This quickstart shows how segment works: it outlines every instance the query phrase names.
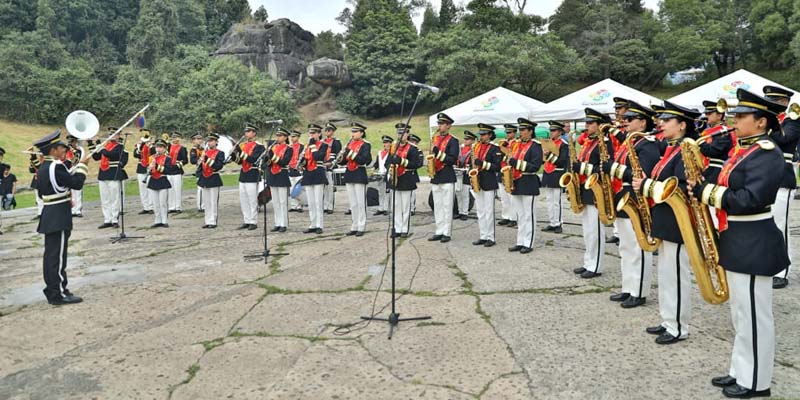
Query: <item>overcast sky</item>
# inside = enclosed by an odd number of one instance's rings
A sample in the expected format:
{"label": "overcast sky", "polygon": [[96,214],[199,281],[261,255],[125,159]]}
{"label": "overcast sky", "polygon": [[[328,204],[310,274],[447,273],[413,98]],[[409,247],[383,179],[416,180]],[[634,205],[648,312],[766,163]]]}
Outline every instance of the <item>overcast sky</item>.
{"label": "overcast sky", "polygon": [[[252,10],[256,10],[259,6],[264,5],[268,12],[270,20],[281,18],[288,18],[296,22],[303,28],[316,34],[322,31],[329,30],[336,32],[342,32],[344,28],[334,20],[341,10],[348,6],[346,0],[249,0]],[[548,17],[553,14],[562,0],[529,0],[526,9],[527,13]],[[655,10],[659,0],[643,0],[646,6]],[[422,21],[422,9],[414,19],[418,27]],[[439,0],[430,0],[437,11],[439,7]],[[468,0],[456,0],[455,4],[464,3]]]}

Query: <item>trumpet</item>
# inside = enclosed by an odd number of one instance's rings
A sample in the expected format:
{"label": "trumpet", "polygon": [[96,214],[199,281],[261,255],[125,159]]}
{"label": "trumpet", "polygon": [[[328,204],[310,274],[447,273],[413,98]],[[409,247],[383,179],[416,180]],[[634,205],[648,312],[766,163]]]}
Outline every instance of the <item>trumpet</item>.
{"label": "trumpet", "polygon": [[786,115],[792,120],[796,120],[800,119],[800,104],[796,103],[792,103],[788,108],[787,114]]}
{"label": "trumpet", "polygon": [[343,146],[339,153],[337,155],[334,161],[334,165],[339,165],[344,159],[345,155],[348,150],[351,143],[352,143],[353,139],[351,138],[347,143],[345,146]]}
{"label": "trumpet", "polygon": [[27,149],[20,152],[24,154],[37,155],[43,155],[41,152],[35,149],[35,146],[31,146]]}

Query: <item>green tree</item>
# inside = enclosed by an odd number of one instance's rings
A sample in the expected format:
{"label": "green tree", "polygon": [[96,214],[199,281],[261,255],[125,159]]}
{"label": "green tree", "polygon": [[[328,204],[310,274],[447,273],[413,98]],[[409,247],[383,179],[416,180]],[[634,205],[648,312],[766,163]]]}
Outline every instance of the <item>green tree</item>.
{"label": "green tree", "polygon": [[37,8],[36,29],[40,31],[48,33],[54,37],[58,37],[61,30],[59,26],[59,22],[50,0],[37,0]]}
{"label": "green tree", "polygon": [[128,59],[131,64],[137,67],[151,68],[159,58],[172,54],[178,43],[178,38],[175,29],[178,24],[177,9],[173,2],[168,0],[142,0],[138,21],[131,31],[127,52]]}
{"label": "green tree", "polygon": [[439,26],[439,19],[436,13],[431,4],[428,4],[425,9],[422,22],[420,28],[420,36],[424,36],[431,32],[438,30]]}
{"label": "green tree", "polygon": [[353,94],[358,106],[345,111],[359,114],[382,115],[392,110],[400,103],[399,94],[413,74],[417,33],[407,9],[400,5],[397,0],[359,0],[352,16],[352,25],[346,40],[346,59],[353,78]]}
{"label": "green tree", "polygon": [[213,42],[227,32],[234,24],[239,22],[251,15],[251,10],[247,0],[205,0],[204,8],[205,12],[207,30],[210,42]]}
{"label": "green tree", "polygon": [[463,17],[463,22],[468,27],[472,29],[484,29],[495,33],[516,32],[529,32],[533,27],[533,17],[523,14],[515,15],[509,7],[498,6],[496,0],[472,0],[466,5],[466,9],[471,12]]}
{"label": "green tree", "polygon": [[344,37],[340,34],[334,34],[332,31],[328,30],[319,33],[314,40],[314,57],[319,58],[326,57],[334,59],[343,60],[344,56]]}
{"label": "green tree", "polygon": [[459,11],[452,0],[442,0],[440,5],[439,14],[439,25],[442,30],[449,29],[452,25],[456,23],[458,19],[458,13]]}
{"label": "green tree", "polygon": [[268,22],[268,18],[269,18],[266,8],[262,5],[254,12],[253,17],[256,21],[261,22]]}
{"label": "green tree", "polygon": [[36,15],[37,2],[29,0],[0,0],[0,37],[11,32],[24,32],[36,29]]}

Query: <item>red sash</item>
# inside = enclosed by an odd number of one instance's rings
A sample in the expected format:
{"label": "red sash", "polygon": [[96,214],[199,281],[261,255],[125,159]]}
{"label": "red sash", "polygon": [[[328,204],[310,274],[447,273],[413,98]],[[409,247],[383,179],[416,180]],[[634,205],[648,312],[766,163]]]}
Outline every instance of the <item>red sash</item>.
{"label": "red sash", "polygon": [[[549,174],[555,171],[556,167],[556,165],[555,164],[548,161],[546,161],[544,165],[544,172],[548,174]],[[559,149],[561,143],[561,139],[560,137],[552,142],[555,144]]]}
{"label": "red sash", "polygon": [[[348,149],[356,155],[358,154],[360,150],[364,143],[364,141],[359,139],[360,140],[354,140],[349,144]],[[348,171],[355,171],[360,166],[353,160],[348,158],[347,167]]]}
{"label": "red sash", "polygon": [[177,161],[178,154],[180,150],[183,146],[179,144],[172,144],[169,149],[169,153],[171,160],[171,165],[176,165]]}
{"label": "red sash", "polygon": [[457,165],[462,168],[468,167],[467,166],[468,162],[467,161],[470,155],[472,150],[470,146],[464,145],[461,147],[460,156]]}
{"label": "red sash", "polygon": [[[395,155],[400,158],[407,158],[408,153],[410,149],[410,145],[411,144],[408,143],[404,144],[400,144],[396,150]],[[397,176],[401,176],[405,173],[406,169],[406,168],[399,165],[397,165]]]}
{"label": "red sash", "polygon": [[[277,144],[273,146],[273,155],[279,158],[277,159],[282,159],[288,146],[287,144]],[[272,162],[270,171],[274,175],[278,174],[281,170],[281,166],[276,162]]]}
{"label": "red sash", "polygon": [[[520,142],[516,144],[515,148],[512,152],[512,158],[519,160],[524,160],[525,155],[530,147],[531,147],[534,141],[531,140],[527,142]],[[513,175],[513,179],[516,180],[522,177],[522,171],[517,169],[517,165],[513,165],[512,168]]]}
{"label": "red sash", "polygon": [[[209,166],[205,163],[202,163],[202,171],[203,177],[207,178],[211,176],[215,171]],[[214,160],[219,151],[217,148],[213,149],[206,150],[205,155],[209,161],[210,160]],[[202,158],[198,158],[198,162],[202,162]]]}
{"label": "red sash", "polygon": [[674,155],[680,154],[680,145],[676,145],[668,146],[663,157],[661,159],[655,166],[652,171],[650,178],[657,179],[660,174],[668,163],[676,156]]}
{"label": "red sash", "polygon": [[294,169],[295,168],[296,168],[299,160],[301,143],[298,142],[290,145],[293,150],[292,156],[290,160],[289,167]]}
{"label": "red sash", "polygon": [[[441,136],[441,135],[434,137],[434,146],[438,148],[440,152],[445,151],[450,139],[453,137],[449,133],[445,136]],[[434,162],[435,172],[439,172],[440,170],[444,168],[444,163],[437,158],[434,158]]]}
{"label": "red sash", "polygon": [[[599,141],[598,139],[589,139],[587,135],[587,140],[591,140],[590,144],[584,143],[584,145],[581,149],[579,156],[579,160],[588,164],[592,153],[595,148],[598,145]],[[584,184],[587,179],[587,176],[582,174],[580,176],[580,182]]]}
{"label": "red sash", "polygon": [[[615,155],[615,162],[620,165],[627,165],[628,147],[623,145],[618,148]],[[616,194],[621,191],[623,184],[622,180],[612,176],[611,179],[612,184],[612,188]]]}
{"label": "red sash", "polygon": [[330,137],[330,138],[323,139],[323,142],[327,144],[327,149],[326,153],[325,160],[326,161],[330,160],[332,151],[332,144],[335,138],[334,137]]}
{"label": "red sash", "polygon": [[317,161],[314,159],[313,154],[311,150],[311,144],[309,143],[310,144],[305,147],[305,158],[307,162],[306,165],[306,171],[313,171],[317,169]]}
{"label": "red sash", "polygon": [[242,155],[241,153],[242,161],[242,172],[246,173],[250,171],[253,165],[245,159],[251,155],[252,155],[254,149],[257,144],[254,140],[240,145],[242,150]]}
{"label": "red sash", "polygon": [[141,157],[140,162],[141,166],[145,168],[149,165],[150,151],[150,147],[145,144],[142,144],[140,154]]}
{"label": "red sash", "polygon": [[156,155],[155,158],[155,166],[156,167],[151,170],[151,175],[153,179],[158,179],[162,177],[162,173],[157,169],[160,167],[164,167],[166,158],[166,155]]}
{"label": "red sash", "polygon": [[[718,177],[717,184],[721,186],[728,187],[729,183],[729,177],[732,171],[747,157],[757,149],[760,147],[756,144],[753,144],[750,148],[746,149],[740,148],[738,146],[736,151],[731,158],[728,159]],[[727,212],[721,208],[717,208],[716,211],[719,223],[719,231],[721,232],[725,231],[728,227]]]}
{"label": "red sash", "polygon": [[[109,169],[110,165],[110,161],[108,157],[104,155],[101,155],[100,168],[101,171],[106,171]],[[108,142],[104,147],[106,151],[111,151],[119,144],[116,142]]]}
{"label": "red sash", "polygon": [[782,113],[778,115],[778,120],[780,124],[782,124],[786,117],[786,113],[784,112],[782,112]]}

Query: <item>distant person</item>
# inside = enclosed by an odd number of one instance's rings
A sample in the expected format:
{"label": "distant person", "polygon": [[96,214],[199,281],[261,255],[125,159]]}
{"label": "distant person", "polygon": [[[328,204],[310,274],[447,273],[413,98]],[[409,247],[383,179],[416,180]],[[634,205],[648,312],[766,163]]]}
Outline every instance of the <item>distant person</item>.
{"label": "distant person", "polygon": [[0,163],[0,171],[2,171],[2,177],[0,177],[0,205],[2,209],[7,211],[16,207],[15,195],[16,193],[16,185],[17,179],[15,175],[11,173],[11,165]]}

